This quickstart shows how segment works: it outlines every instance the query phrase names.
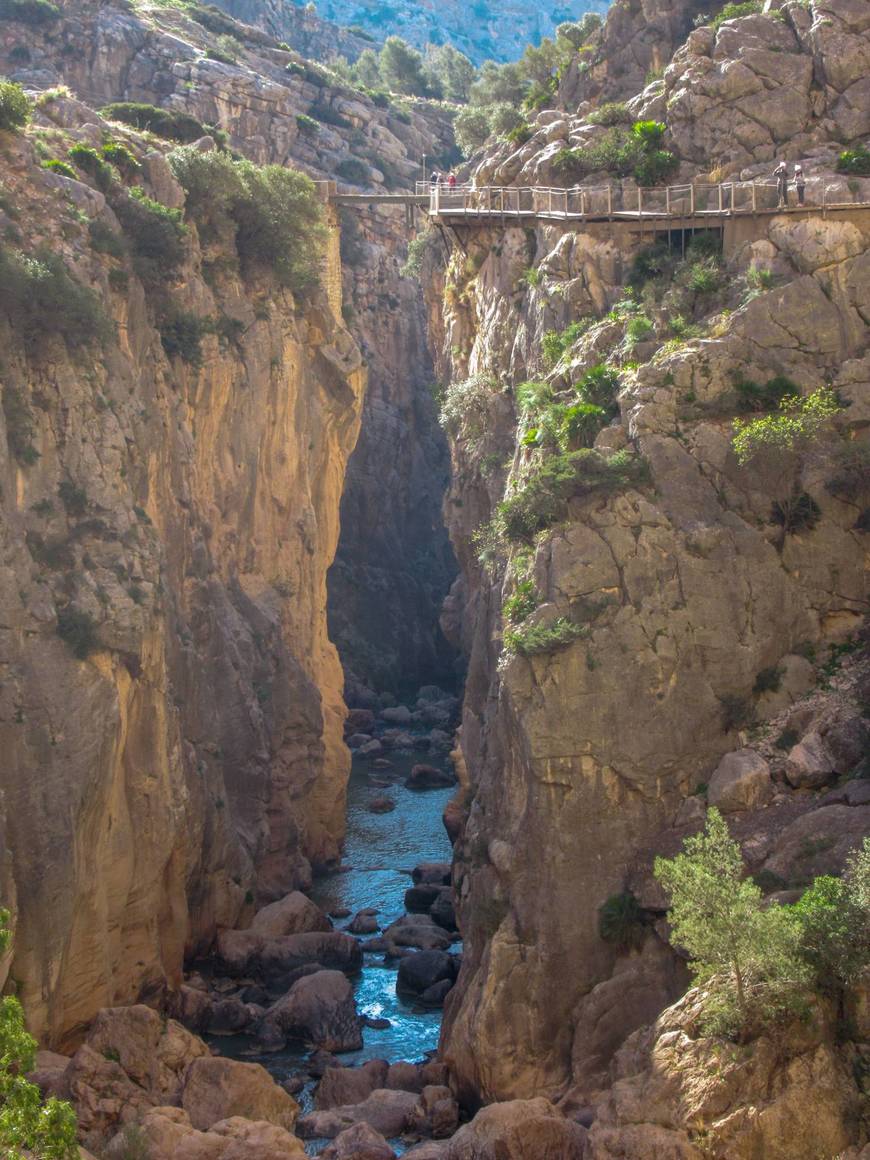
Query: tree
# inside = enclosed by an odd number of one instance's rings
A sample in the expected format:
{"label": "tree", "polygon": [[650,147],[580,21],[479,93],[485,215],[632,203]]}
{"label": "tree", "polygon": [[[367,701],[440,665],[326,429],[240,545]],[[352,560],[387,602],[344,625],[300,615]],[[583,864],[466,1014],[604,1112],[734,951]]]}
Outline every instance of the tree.
{"label": "tree", "polygon": [[780,400],[778,413],[750,421],[735,420],[732,445],[739,464],[743,465],[765,452],[788,457],[805,451],[831,419],[842,410],[833,391],[823,388],[807,396],[789,395]]}
{"label": "tree", "polygon": [[15,131],[24,127],[30,119],[31,105],[21,86],[16,83],[0,78],[0,130]]}
{"label": "tree", "polygon": [[[23,1009],[17,999],[7,995],[0,1002],[0,1144],[4,1160],[24,1160],[25,1154],[34,1160],[71,1160],[79,1155],[76,1139],[76,1119],[71,1105],[53,1098],[43,1101],[39,1088],[24,1077],[34,1066],[36,1042],[25,1029]],[[10,943],[9,912],[0,909],[0,954],[5,952]]]}
{"label": "tree", "polygon": [[461,110],[457,115],[454,122],[454,128],[457,145],[466,157],[470,156],[483,146],[490,135],[490,123],[487,109],[470,106]]}
{"label": "tree", "polygon": [[362,86],[373,89],[379,88],[383,83],[378,55],[371,49],[365,49],[352,67],[353,77]]}
{"label": "tree", "polygon": [[468,102],[472,85],[476,76],[476,68],[466,56],[451,45],[447,44],[438,46],[429,46],[427,50],[426,63],[426,73],[430,90],[437,82],[447,99],[463,104]]}
{"label": "tree", "polygon": [[[814,972],[818,988],[826,990],[847,984],[858,976],[870,958],[870,907],[861,904],[862,887],[852,880],[848,872],[843,879],[827,876],[817,877],[793,908],[801,927],[800,950]],[[864,874],[870,879],[870,840],[865,839],[865,849],[854,857],[864,861]]]}
{"label": "tree", "polygon": [[716,808],[709,809],[705,831],[684,841],[683,852],[673,859],[656,858],[654,873],[670,897],[671,907],[668,915],[674,943],[688,952],[695,981],[708,987],[707,1022],[709,1030],[748,1032],[759,1021],[779,1014],[791,1007],[800,988],[808,983],[809,971],[798,950],[800,925],[789,909],[773,904],[763,907],[761,890],[745,876],[739,845],[730,837],[726,823]]}
{"label": "tree", "polygon": [[518,105],[523,101],[527,85],[519,64],[514,62],[501,65],[486,60],[481,66],[476,80],[471,87],[469,98],[471,105],[482,107],[499,102],[506,102]]}
{"label": "tree", "polygon": [[398,36],[390,36],[386,40],[379,57],[379,69],[382,80],[391,90],[409,95],[428,96],[429,90],[424,72],[422,55]]}

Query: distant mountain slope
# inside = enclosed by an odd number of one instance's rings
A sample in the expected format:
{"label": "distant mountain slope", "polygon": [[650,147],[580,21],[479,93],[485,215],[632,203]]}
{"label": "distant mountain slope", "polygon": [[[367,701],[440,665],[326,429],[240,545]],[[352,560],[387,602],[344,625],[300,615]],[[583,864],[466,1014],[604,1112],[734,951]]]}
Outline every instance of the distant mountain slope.
{"label": "distant mountain slope", "polygon": [[[517,59],[529,43],[536,43],[553,32],[558,23],[579,19],[587,11],[606,12],[610,0],[551,0],[540,7],[534,0],[473,0],[471,4],[458,0],[316,0],[317,16],[338,25],[348,26],[380,41],[395,33],[420,49],[428,43],[454,45],[477,64],[486,59],[501,61]],[[328,31],[307,9],[288,0],[218,0],[219,4],[239,18],[264,27],[299,50],[320,56],[338,53],[354,59],[367,42],[341,29],[334,44],[321,34]]]}

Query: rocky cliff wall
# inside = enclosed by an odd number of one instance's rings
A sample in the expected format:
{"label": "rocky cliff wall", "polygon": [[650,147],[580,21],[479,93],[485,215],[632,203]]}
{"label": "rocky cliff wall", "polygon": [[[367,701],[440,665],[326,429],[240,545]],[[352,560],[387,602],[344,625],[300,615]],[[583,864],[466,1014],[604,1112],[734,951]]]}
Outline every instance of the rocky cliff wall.
{"label": "rocky cliff wall", "polygon": [[[35,1032],[51,1043],[68,1042],[102,1004],[126,1001],[178,981],[184,955],[208,945],[218,924],[233,924],[247,904],[281,896],[339,855],[348,760],[342,741],[342,672],[326,626],[326,573],[335,552],[344,469],[358,433],[365,381],[358,349],[319,295],[303,304],[265,275],[239,276],[232,251],[211,240],[205,254],[191,222],[181,265],[144,285],[102,192],[38,166],[47,139],[54,150],[98,139],[104,125],[93,111],[61,97],[55,113],[70,129],[42,117],[27,137],[4,140],[3,219],[6,240],[62,263],[81,290],[61,293],[47,316],[3,326],[2,770],[6,847],[16,903],[15,957],[11,969]],[[160,152],[126,131],[123,137],[140,158],[145,191],[172,207],[185,201]],[[102,348],[63,320],[89,290],[110,322]],[[211,320],[197,352],[184,344],[192,320]]]}
{"label": "rocky cliff wall", "polygon": [[[773,710],[761,697],[765,670],[793,674],[792,700],[819,678],[798,654],[840,644],[862,626],[867,600],[861,488],[838,492],[836,463],[863,456],[868,398],[868,236],[860,221],[801,221],[785,216],[770,218],[765,238],[736,252],[702,295],[682,297],[679,243],[660,274],[637,275],[640,242],[553,227],[476,233],[451,258],[440,321],[434,319],[442,377],[450,379],[445,414],[452,433],[453,482],[446,509],[461,571],[462,636],[471,654],[461,744],[470,779],[466,821],[454,868],[465,946],[462,974],[448,1004],[441,1049],[467,1099],[499,1100],[541,1094],[582,1105],[607,1079],[607,1061],[628,1032],[649,1021],[686,985],[680,965],[657,934],[647,933],[639,950],[623,952],[599,934],[599,908],[628,890],[659,917],[665,902],[649,888],[651,859],[700,823],[707,783],[725,751],[751,744],[748,722]],[[782,777],[763,802],[745,802],[744,853],[753,870],[779,872],[787,882],[803,881],[797,832],[822,834],[814,873],[836,872],[869,823],[863,796],[841,803]],[[637,107],[666,120],[677,146],[685,129],[671,111],[692,103],[694,135],[725,110],[699,96],[713,74],[730,75],[765,36],[795,44],[839,32],[838,60],[855,62],[865,41],[859,12],[813,5],[782,18],[756,17],[722,26],[704,80],[688,81],[684,63],[699,33],[665,73],[670,100]],[[732,419],[741,412],[740,382],[768,383],[780,376],[804,396],[830,384],[844,404],[822,456],[785,472],[738,464],[731,449]],[[577,467],[558,460],[546,399],[569,406],[584,375],[603,363],[618,379],[618,416],[597,435],[595,456]],[[479,178],[541,180],[561,133],[549,127],[523,153],[484,162]],[[816,189],[824,184],[860,201],[867,184],[835,177],[831,131],[814,121]],[[814,511],[809,523],[783,533],[783,486]],[[558,333],[577,322],[560,359],[541,350],[546,332]],[[824,96],[830,110],[859,78],[854,67]],[[830,760],[821,787],[852,768],[850,756]],[[541,469],[589,475],[532,486]],[[789,130],[776,128],[760,149],[789,148]],[[507,528],[501,502],[531,496]],[[677,288],[664,304],[659,296],[671,278]],[[744,146],[747,173],[760,154]],[[781,91],[783,117],[794,102]]]}

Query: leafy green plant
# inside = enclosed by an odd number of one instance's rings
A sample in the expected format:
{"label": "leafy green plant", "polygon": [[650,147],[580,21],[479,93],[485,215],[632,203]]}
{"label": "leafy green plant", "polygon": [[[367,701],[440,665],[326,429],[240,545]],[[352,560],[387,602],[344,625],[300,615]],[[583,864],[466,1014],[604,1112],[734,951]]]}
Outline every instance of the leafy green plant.
{"label": "leafy green plant", "polygon": [[0,131],[16,132],[24,127],[30,119],[30,103],[21,86],[17,83],[0,78]]}
{"label": "leafy green plant", "polygon": [[203,362],[202,339],[212,328],[208,320],[190,312],[174,308],[166,312],[159,323],[161,342],[164,350],[169,357],[177,356],[195,368],[200,368]]}
{"label": "leafy green plant", "polygon": [[800,925],[800,951],[814,974],[816,987],[823,991],[837,990],[858,977],[870,961],[870,839],[865,838],[861,847],[850,856],[843,879],[827,876],[817,877],[792,909]]}
{"label": "leafy green plant", "polygon": [[69,158],[78,169],[92,177],[98,188],[105,192],[109,189],[114,179],[114,169],[94,148],[80,144],[75,144],[68,152]]}
{"label": "leafy green plant", "polygon": [[572,347],[593,324],[593,319],[583,318],[574,321],[561,331],[548,331],[542,338],[541,349],[545,364],[549,367],[555,366],[562,358],[565,353]]}
{"label": "leafy green plant", "polygon": [[735,420],[732,445],[739,464],[744,465],[763,451],[784,452],[795,452],[817,437],[822,430],[843,409],[832,390],[823,388],[808,396],[788,395],[781,399],[777,414],[747,422]]}
{"label": "leafy green plant", "polygon": [[368,165],[357,157],[342,158],[335,167],[335,174],[344,181],[351,184],[363,186],[372,184],[371,171]]}
{"label": "leafy green plant", "polygon": [[0,398],[6,429],[6,440],[10,452],[18,462],[24,465],[32,465],[40,456],[33,443],[34,432],[31,413],[20,390],[7,382],[2,387]]}
{"label": "leafy green plant", "polygon": [[588,635],[588,627],[579,625],[563,617],[559,617],[547,624],[537,624],[531,625],[526,622],[515,628],[505,630],[503,637],[504,650],[507,655],[517,654],[526,657],[553,652],[567,646],[582,637]]}
{"label": "leafy green plant", "polygon": [[296,114],[296,123],[298,128],[301,132],[309,135],[313,135],[319,132],[320,126],[317,120],[305,114]]}
{"label": "leafy green plant", "polygon": [[726,3],[721,10],[712,20],[706,16],[699,17],[697,23],[708,26],[716,30],[726,21],[760,13],[764,10],[762,0],[744,0],[744,2],[732,3]]}
{"label": "leafy green plant", "polygon": [[[37,1042],[26,1030],[23,1008],[15,997],[10,995],[0,999],[0,1144],[5,1160],[23,1160],[27,1156],[34,1160],[75,1160],[79,1154],[75,1113],[70,1105],[53,1097],[44,1100],[38,1087],[24,1077],[34,1069]],[[0,956],[6,952],[11,940],[9,928],[10,916],[8,910],[0,909]]]}
{"label": "leafy green plant", "polygon": [[639,315],[629,319],[626,325],[624,344],[626,350],[631,351],[641,343],[649,340],[654,334],[654,324],[647,316]]}
{"label": "leafy green plant", "polygon": [[48,0],[0,0],[0,20],[15,21],[36,27],[45,25],[59,19],[61,12],[59,7]]}
{"label": "leafy green plant", "polygon": [[621,102],[609,102],[603,104],[589,114],[586,119],[593,124],[605,126],[629,125],[634,121],[631,112],[626,104]]}
{"label": "leafy green plant", "polygon": [[493,395],[497,389],[497,385],[493,379],[484,375],[478,375],[456,383],[450,384],[444,392],[439,419],[442,426],[451,433],[472,440],[478,439],[483,433]]}
{"label": "leafy green plant", "polygon": [[855,176],[870,176],[870,151],[863,144],[858,144],[853,148],[845,150],[839,154],[836,167],[838,172]]}
{"label": "leafy green plant", "polygon": [[114,327],[104,313],[97,297],[91,290],[73,279],[59,256],[43,251],[33,256],[0,247],[0,312],[6,315],[31,356],[38,353],[48,335],[59,335],[71,350],[95,342],[107,342],[114,332]]}
{"label": "leafy green plant", "polygon": [[756,412],[773,410],[779,406],[785,397],[799,395],[799,389],[795,383],[784,375],[778,375],[768,379],[763,385],[740,374],[734,377],[734,386],[737,393],[741,411]]}
{"label": "leafy green plant", "polygon": [[128,102],[115,102],[104,107],[100,111],[105,118],[127,124],[143,130],[148,130],[163,138],[184,143],[192,142],[210,134],[209,128],[188,114],[178,111],[160,108],[146,103]]}
{"label": "leafy green plant", "polygon": [[72,179],[78,180],[79,176],[75,169],[69,163],[57,158],[52,158],[41,163],[41,168],[51,171]]}
{"label": "leafy green plant", "polygon": [[141,188],[135,186],[129,194],[115,199],[113,207],[124,231],[131,243],[136,269],[145,282],[161,284],[183,262],[186,251],[187,227],[183,224],[181,210],[170,208],[147,196]]}
{"label": "leafy green plant", "polygon": [[540,599],[532,580],[526,579],[518,582],[511,596],[505,600],[502,610],[503,620],[512,625],[518,625],[525,621],[537,607]]}
{"label": "leafy green plant", "polygon": [[598,927],[600,938],[614,945],[618,951],[625,952],[641,948],[646,934],[646,927],[643,910],[633,894],[627,891],[609,897],[600,907],[598,913]]}
{"label": "leafy green plant", "polygon": [[57,634],[68,646],[76,658],[83,660],[100,647],[97,623],[88,611],[76,609],[72,606],[67,606],[58,610],[57,617]]}
{"label": "leafy green plant", "polygon": [[582,148],[562,148],[553,159],[553,166],[578,182],[594,173],[604,171],[619,177],[634,176],[640,185],[646,186],[663,183],[680,164],[675,155],[661,147],[666,127],[659,121],[636,122],[629,130],[615,126]]}
{"label": "leafy green plant", "polygon": [[688,952],[694,979],[707,987],[707,1028],[714,1031],[748,1034],[769,1020],[794,1010],[801,990],[809,982],[809,972],[799,952],[800,924],[788,908],[762,903],[761,889],[745,876],[740,847],[729,835],[726,823],[717,809],[709,808],[704,832],[685,840],[682,853],[672,859],[656,858],[653,872],[670,898],[669,920],[674,944]]}
{"label": "leafy green plant", "polygon": [[121,142],[109,141],[102,146],[100,153],[104,160],[115,167],[125,178],[133,178],[141,169],[141,164],[129,148]]}
{"label": "leafy green plant", "polygon": [[90,219],[88,227],[91,245],[95,252],[108,254],[110,256],[120,259],[126,255],[126,249],[123,238],[111,227],[104,221],[98,218]]}

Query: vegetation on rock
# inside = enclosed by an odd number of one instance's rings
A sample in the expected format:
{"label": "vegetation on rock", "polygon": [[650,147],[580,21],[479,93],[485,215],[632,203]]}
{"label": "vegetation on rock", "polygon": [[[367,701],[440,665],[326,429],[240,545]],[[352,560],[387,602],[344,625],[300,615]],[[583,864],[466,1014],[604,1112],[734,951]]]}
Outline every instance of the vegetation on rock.
{"label": "vegetation on rock", "polygon": [[30,117],[30,103],[21,86],[16,83],[0,78],[0,131],[17,131],[26,125]]}
{"label": "vegetation on rock", "polygon": [[71,349],[97,341],[107,341],[113,332],[113,326],[105,314],[95,293],[74,279],[59,256],[46,251],[31,256],[16,250],[0,247],[0,311],[15,329],[30,352],[35,354],[46,336],[54,334],[62,338]]}

